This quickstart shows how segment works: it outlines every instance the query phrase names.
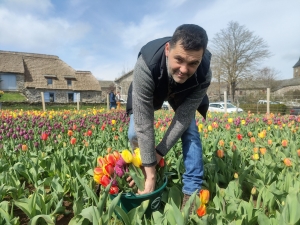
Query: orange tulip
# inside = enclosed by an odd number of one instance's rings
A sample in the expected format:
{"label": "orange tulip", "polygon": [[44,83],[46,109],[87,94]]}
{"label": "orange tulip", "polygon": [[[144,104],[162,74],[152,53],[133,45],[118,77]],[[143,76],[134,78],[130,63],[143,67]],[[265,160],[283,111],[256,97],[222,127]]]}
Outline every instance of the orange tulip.
{"label": "orange tulip", "polygon": [[204,216],[205,214],[206,216],[206,206],[207,205],[204,204],[200,205],[200,206],[197,210],[197,215],[200,217]]}
{"label": "orange tulip", "polygon": [[267,151],[266,148],[261,148],[259,149],[261,154],[264,155],[265,155],[266,151]]}
{"label": "orange tulip", "polygon": [[73,130],[74,130],[78,129],[77,128],[76,124],[73,124],[73,128],[72,126]]}
{"label": "orange tulip", "polygon": [[258,153],[258,150],[260,150],[256,147],[254,147],[253,150],[254,153]]}
{"label": "orange tulip", "polygon": [[272,145],[272,140],[270,138],[268,141],[268,145]]}
{"label": "orange tulip", "polygon": [[113,148],[109,147],[107,149],[107,153],[110,153],[112,149]]}
{"label": "orange tulip", "polygon": [[297,150],[298,157],[300,157],[300,149]]}
{"label": "orange tulip", "polygon": [[114,151],[113,154],[116,159],[116,161],[118,161],[120,157],[120,153],[118,151]]}
{"label": "orange tulip", "polygon": [[222,150],[217,150],[217,155],[219,158],[223,158],[224,156],[224,151]]}
{"label": "orange tulip", "polygon": [[288,145],[288,141],[286,140],[282,140],[282,145],[283,147],[287,147]]}
{"label": "orange tulip", "polygon": [[250,140],[251,143],[255,143],[256,139],[253,137],[251,137]]}
{"label": "orange tulip", "polygon": [[224,140],[220,140],[219,143],[220,146],[224,146],[225,142],[224,144]]}
{"label": "orange tulip", "polygon": [[68,136],[72,136],[73,135],[73,131],[72,130],[68,130],[68,134],[67,132]]}
{"label": "orange tulip", "polygon": [[25,144],[23,145],[22,146],[22,151],[27,151],[28,149],[27,145]]}
{"label": "orange tulip", "polygon": [[97,160],[99,166],[101,167],[108,163],[104,157],[98,157]]}
{"label": "orange tulip", "polygon": [[210,196],[210,192],[207,190],[200,190],[200,198],[201,204],[207,204],[209,200]]}
{"label": "orange tulip", "polygon": [[283,161],[284,163],[287,167],[291,167],[292,165],[292,163],[290,159],[289,158],[285,158]]}
{"label": "orange tulip", "polygon": [[252,137],[253,135],[253,133],[249,131],[247,135],[249,136],[247,137]]}
{"label": "orange tulip", "polygon": [[76,138],[72,137],[70,141],[71,144],[74,145],[76,144]]}

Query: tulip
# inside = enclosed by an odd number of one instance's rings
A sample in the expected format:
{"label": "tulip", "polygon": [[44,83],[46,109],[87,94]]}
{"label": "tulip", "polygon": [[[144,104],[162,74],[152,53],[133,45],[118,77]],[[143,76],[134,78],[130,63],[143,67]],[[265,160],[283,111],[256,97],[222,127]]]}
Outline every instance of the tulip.
{"label": "tulip", "polygon": [[113,154],[108,154],[108,156],[107,154],[105,158],[106,160],[106,161],[114,166],[116,163],[116,159]]}
{"label": "tulip", "polygon": [[297,150],[298,157],[300,157],[300,149]]}
{"label": "tulip", "polygon": [[109,164],[106,164],[102,167],[103,171],[104,174],[110,177],[113,173],[114,171],[114,167],[111,163],[107,163]]}
{"label": "tulip", "polygon": [[164,167],[165,163],[165,162],[164,158],[161,158],[158,164],[160,168],[161,167]]}
{"label": "tulip", "polygon": [[217,155],[219,158],[223,158],[224,156],[224,151],[222,150],[217,150]]}
{"label": "tulip", "polygon": [[87,136],[91,136],[92,135],[92,131],[90,130],[87,131]]}
{"label": "tulip", "polygon": [[116,159],[117,162],[120,158],[120,153],[118,151],[114,151],[113,154]]}
{"label": "tulip", "polygon": [[282,145],[283,147],[287,147],[288,145],[288,141],[286,140],[282,140]]}
{"label": "tulip", "polygon": [[234,178],[237,179],[238,179],[239,176],[238,173],[234,173]]}
{"label": "tulip", "polygon": [[44,142],[45,141],[48,139],[48,134],[46,133],[42,133],[41,138]]}
{"label": "tulip", "polygon": [[113,148],[109,147],[107,149],[107,153],[110,153],[112,149]]}
{"label": "tulip", "polygon": [[28,149],[27,145],[25,144],[23,144],[21,148],[22,148],[22,151],[27,151]]}
{"label": "tulip", "polygon": [[208,131],[212,131],[212,129],[213,129],[211,125],[208,126]]}
{"label": "tulip", "polygon": [[74,145],[76,144],[76,138],[72,137],[70,141],[71,144]]}
{"label": "tulip", "polygon": [[201,204],[207,204],[209,200],[210,196],[210,194],[208,190],[200,190],[200,198]]}
{"label": "tulip", "polygon": [[116,120],[111,120],[111,124],[114,125],[116,124]]}
{"label": "tulip", "polygon": [[142,164],[141,157],[137,155],[134,155],[132,158],[132,162],[135,167],[140,167]]}
{"label": "tulip", "polygon": [[104,157],[98,157],[97,160],[99,166],[101,167],[108,163]]}
{"label": "tulip", "polygon": [[257,191],[256,188],[257,187],[253,187],[251,190],[251,194],[254,195],[255,195]]}
{"label": "tulip", "polygon": [[253,137],[251,137],[250,140],[251,143],[255,143],[256,139]]}
{"label": "tulip", "polygon": [[254,147],[253,150],[254,153],[258,153],[258,150],[260,150],[256,147]]}
{"label": "tulip", "polygon": [[272,145],[272,140],[270,138],[268,141],[268,145]]}
{"label": "tulip", "polygon": [[115,195],[113,194],[118,194],[119,190],[120,189],[116,186],[111,186],[110,190],[109,191],[110,194]]}
{"label": "tulip", "polygon": [[290,159],[289,158],[285,158],[283,161],[284,163],[287,167],[291,167],[292,165],[292,163]]}
{"label": "tulip", "polygon": [[220,146],[224,146],[225,142],[224,144],[224,140],[220,140],[219,143]]}
{"label": "tulip", "polygon": [[207,205],[204,204],[200,205],[200,206],[197,210],[197,215],[200,217],[204,216],[205,214],[206,216],[206,206]]}
{"label": "tulip", "polygon": [[260,148],[259,150],[262,155],[265,155],[266,151],[267,151],[266,148]]}
{"label": "tulip", "polygon": [[259,158],[259,156],[256,152],[252,157],[253,160],[258,160]]}
{"label": "tulip", "polygon": [[101,178],[100,183],[102,186],[106,187],[111,181],[107,175],[103,175]]}
{"label": "tulip", "polygon": [[253,135],[253,133],[249,131],[247,135],[249,136],[247,137],[252,137]]}
{"label": "tulip", "polygon": [[233,118],[228,118],[228,123],[233,123]]}
{"label": "tulip", "polygon": [[123,150],[121,154],[121,155],[123,159],[126,163],[131,163],[132,161],[133,156],[132,155],[130,151],[126,149],[127,150]]}
{"label": "tulip", "polygon": [[68,136],[72,136],[73,135],[73,131],[72,130],[68,130],[68,134],[67,132]]}

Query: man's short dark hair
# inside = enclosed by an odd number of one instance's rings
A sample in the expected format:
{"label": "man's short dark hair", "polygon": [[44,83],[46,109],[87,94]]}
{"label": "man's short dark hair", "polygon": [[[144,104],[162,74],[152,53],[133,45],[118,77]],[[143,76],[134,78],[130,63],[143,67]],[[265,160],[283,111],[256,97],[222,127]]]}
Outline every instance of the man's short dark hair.
{"label": "man's short dark hair", "polygon": [[178,27],[177,27],[169,43],[170,43],[170,47],[172,48],[177,44],[178,40],[185,50],[193,50],[197,51],[201,49],[206,50],[208,41],[208,37],[206,31],[201,27],[197,25],[193,24],[184,24]]}

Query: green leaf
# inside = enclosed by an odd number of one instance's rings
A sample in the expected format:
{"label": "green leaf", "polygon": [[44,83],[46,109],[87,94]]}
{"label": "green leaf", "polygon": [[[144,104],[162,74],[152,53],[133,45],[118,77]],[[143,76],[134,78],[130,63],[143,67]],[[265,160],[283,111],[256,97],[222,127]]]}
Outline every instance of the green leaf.
{"label": "green leaf", "polygon": [[140,191],[143,191],[144,190],[145,178],[142,172],[139,172],[140,169],[135,167],[134,165],[130,164],[129,167],[129,174],[134,181]]}
{"label": "green leaf", "polygon": [[125,225],[130,225],[130,223],[131,225],[130,220],[127,214],[123,209],[118,206],[116,206],[115,209],[115,211],[119,216],[122,220]]}
{"label": "green leaf", "polygon": [[34,216],[29,222],[28,225],[38,225],[41,223],[38,223],[38,221],[41,217],[48,225],[55,225],[55,224],[49,215],[36,215],[38,216]]}

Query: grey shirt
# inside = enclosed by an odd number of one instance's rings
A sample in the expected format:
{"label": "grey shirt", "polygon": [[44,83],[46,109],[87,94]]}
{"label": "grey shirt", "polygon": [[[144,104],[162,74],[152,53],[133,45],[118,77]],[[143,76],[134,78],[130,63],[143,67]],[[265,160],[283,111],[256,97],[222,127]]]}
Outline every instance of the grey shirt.
{"label": "grey shirt", "polygon": [[[137,135],[139,148],[141,153],[141,158],[144,166],[151,166],[156,164],[156,156],[154,132],[154,116],[153,95],[155,88],[155,84],[153,80],[151,72],[142,57],[141,55],[138,59],[134,69],[133,76],[132,107],[133,109],[135,130]],[[159,152],[164,155],[170,150],[189,126],[195,114],[195,113],[207,91],[207,88],[203,89],[202,89],[200,84],[185,100],[176,110],[173,119],[162,140],[156,147]],[[206,75],[206,79],[205,83],[210,83],[212,75],[210,68]]]}

